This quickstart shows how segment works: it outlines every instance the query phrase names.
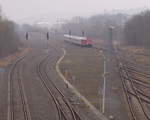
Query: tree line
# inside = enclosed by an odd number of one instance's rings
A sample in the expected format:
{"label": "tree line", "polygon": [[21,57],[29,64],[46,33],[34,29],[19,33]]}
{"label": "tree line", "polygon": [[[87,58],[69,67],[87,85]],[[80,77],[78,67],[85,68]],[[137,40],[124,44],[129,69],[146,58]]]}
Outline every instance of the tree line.
{"label": "tree line", "polygon": [[150,48],[150,11],[144,11],[146,12],[142,12],[139,14],[135,15],[130,19],[127,21],[124,28],[125,40],[127,44],[134,45],[147,48]]}
{"label": "tree line", "polygon": [[111,26],[115,26],[115,36],[117,36],[113,39],[122,39],[122,37],[123,27],[129,16],[126,14],[116,13],[118,14],[105,14],[95,15],[88,18],[76,17],[73,18],[68,22],[62,25],[61,29],[62,33],[68,33],[68,30],[71,30],[71,32],[73,35],[77,35],[82,36],[82,31],[84,31],[84,32],[87,37],[92,37],[90,38],[96,39],[107,40],[109,38],[109,34],[108,34],[110,25]]}
{"label": "tree line", "polygon": [[1,11],[0,13],[0,57],[5,56],[14,52],[18,50],[18,47],[20,43],[19,40],[19,36],[17,32],[16,27],[17,26],[14,22],[7,19],[3,17]]}
{"label": "tree line", "polygon": [[68,31],[71,30],[71,32],[73,35],[77,35],[82,36],[82,31],[84,30],[86,36],[95,39],[108,40],[110,36],[109,35],[109,29],[107,29],[111,26],[114,26],[115,28],[113,32],[113,39],[120,42],[124,44],[131,45],[139,46],[147,48],[150,48],[150,11],[145,11],[135,15],[131,15],[119,13],[113,14],[103,14],[97,15],[87,18],[78,17],[74,17],[73,19],[66,23],[62,25],[61,30],[62,34],[69,33]]}

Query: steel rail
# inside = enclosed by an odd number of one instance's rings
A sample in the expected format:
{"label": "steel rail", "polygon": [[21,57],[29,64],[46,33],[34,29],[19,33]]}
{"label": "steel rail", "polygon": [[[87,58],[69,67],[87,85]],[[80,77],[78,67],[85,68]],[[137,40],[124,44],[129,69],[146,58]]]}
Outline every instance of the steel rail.
{"label": "steel rail", "polygon": [[[17,65],[26,57],[24,56],[22,57],[17,59],[10,69],[10,71],[8,77],[9,78],[8,87],[9,91],[8,89],[9,94],[8,97],[9,105],[10,105],[8,109],[8,118],[6,119],[11,120],[15,120],[15,112],[13,99],[14,97],[13,82],[13,77],[14,71],[17,67]],[[24,119],[27,120],[29,120],[29,116],[27,111],[26,104],[24,96],[23,89],[21,84],[21,80],[22,79],[18,78],[19,91],[21,99],[21,101],[23,108]],[[17,76],[19,76],[18,69],[17,71]]]}
{"label": "steel rail", "polygon": [[37,73],[41,81],[43,86],[45,87],[49,94],[49,97],[52,98],[55,104],[56,108],[58,112],[59,119],[62,120],[62,118],[63,116],[65,120],[69,120],[69,119],[62,108],[61,107],[59,101],[52,92],[51,90],[46,83],[44,79],[44,77],[42,73],[41,66],[43,63],[43,61],[44,63],[47,58],[48,57],[50,56],[46,56],[37,66],[36,71],[37,69]]}
{"label": "steel rail", "polygon": [[122,68],[123,66],[121,62],[120,63],[120,59],[119,56],[120,58],[119,53],[118,55],[116,50],[115,53],[115,57],[118,64],[117,63],[119,70],[119,75],[121,79],[122,87],[123,85],[123,90],[125,94],[127,102],[129,109],[130,112],[133,120],[137,120],[136,116],[133,109],[133,104],[132,106],[130,95],[128,93],[127,84],[126,86],[125,79],[123,73],[123,69]]}
{"label": "steel rail", "polygon": [[150,78],[150,75],[148,74],[142,73],[144,72],[139,71],[127,66],[125,66],[128,72],[129,71],[135,73],[135,74],[140,75],[146,78]]}
{"label": "steel rail", "polygon": [[[144,97],[140,97],[142,101],[144,101],[146,103],[150,104],[150,101],[146,100]],[[136,97],[137,98],[136,94],[131,92],[131,91],[128,90],[127,92],[132,95]]]}
{"label": "steel rail", "polygon": [[[148,120],[150,119],[146,112],[145,113],[145,109],[144,109],[142,101],[137,91],[137,89],[134,84],[133,80],[130,78],[129,78],[129,74],[127,70],[125,69],[127,68],[123,68],[126,74],[129,79],[129,81],[132,89],[137,97],[137,99],[142,110],[142,111],[146,118]],[[123,67],[125,67],[124,65]]]}
{"label": "steel rail", "polygon": [[[150,89],[150,84],[147,82],[145,82],[141,80],[131,76],[129,76],[132,80],[133,78],[133,81],[134,83],[142,86],[146,88]],[[123,77],[127,80],[128,80],[130,79],[124,76]]]}
{"label": "steel rail", "polygon": [[130,112],[132,116],[133,120],[137,120],[136,116],[133,109],[133,104],[132,106],[130,95],[129,97],[127,86],[125,82],[124,77],[122,77],[123,75],[122,68],[123,67],[119,65],[119,71],[122,84],[124,92],[126,96],[127,103],[129,107]]}
{"label": "steel rail", "polygon": [[[54,87],[59,93],[62,97],[63,100],[69,109],[72,115],[73,119],[74,120],[81,120],[80,114],[79,116],[78,114],[74,109],[70,103],[69,103],[67,99],[63,93],[56,85],[49,77],[48,74],[44,68],[43,71],[45,74],[46,79],[51,82],[51,83]],[[78,119],[76,119],[77,116]]]}
{"label": "steel rail", "polygon": [[[137,96],[139,102],[143,112],[147,119],[148,120],[150,120],[150,119],[146,112],[141,99],[137,91],[137,89],[134,84],[132,79],[130,79],[131,84],[132,88]],[[126,70],[127,74],[129,73],[127,72]]]}
{"label": "steel rail", "polygon": [[143,65],[139,64],[136,63],[130,60],[128,60],[125,58],[126,59],[122,59],[122,62],[127,65],[128,64],[133,67],[137,68],[137,67],[141,69],[143,69],[143,68],[148,70],[149,71],[150,71],[150,67],[148,66]]}

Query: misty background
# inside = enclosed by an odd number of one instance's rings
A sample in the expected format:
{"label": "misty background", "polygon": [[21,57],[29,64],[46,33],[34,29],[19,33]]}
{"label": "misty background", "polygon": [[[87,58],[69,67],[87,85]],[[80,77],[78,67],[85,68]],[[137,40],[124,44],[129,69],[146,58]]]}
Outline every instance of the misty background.
{"label": "misty background", "polygon": [[27,23],[34,24],[41,21],[45,21],[52,25],[59,21],[63,19],[69,19],[75,16],[77,16],[88,17],[92,15],[105,13],[114,12],[122,12],[131,14],[135,13],[144,9],[150,8],[150,1],[148,0],[112,0],[114,1],[106,0],[0,0],[0,3],[3,10],[3,13],[10,19],[18,23]]}
{"label": "misty background", "polygon": [[93,40],[106,41],[109,39],[109,27],[114,25],[113,36],[113,40],[125,45],[132,45],[150,49],[150,41],[149,43],[150,35],[149,33],[150,29],[150,10],[149,12],[150,5],[150,1],[146,0],[128,0],[124,1],[116,0],[111,1],[107,0],[81,0],[83,1],[77,0],[76,1],[70,0],[63,0],[59,1],[57,0],[53,1],[47,0],[12,0],[14,1],[6,0],[0,0],[1,9],[0,12],[0,57],[6,56],[20,50],[20,48],[27,47],[25,43],[25,37],[26,33],[35,33],[44,35],[48,32],[52,36],[67,34],[70,29],[73,35],[82,36],[82,31],[84,31],[85,35]]}

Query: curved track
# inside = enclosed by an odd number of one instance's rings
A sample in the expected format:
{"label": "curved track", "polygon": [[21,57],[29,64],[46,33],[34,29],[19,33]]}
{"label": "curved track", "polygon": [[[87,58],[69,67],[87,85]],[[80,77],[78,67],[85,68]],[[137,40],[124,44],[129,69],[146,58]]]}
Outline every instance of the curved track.
{"label": "curved track", "polygon": [[[145,107],[145,103],[148,104],[150,104],[150,97],[139,88],[145,88],[149,89],[150,88],[149,83],[145,82],[140,79],[135,77],[134,74],[137,74],[142,76],[143,77],[148,77],[149,79],[149,76],[141,71],[138,70],[139,66],[139,65],[132,64],[130,61],[129,65],[126,61],[125,63],[125,56],[123,60],[122,57],[124,55],[120,55],[119,52],[116,52],[117,59],[119,64],[118,64],[121,80],[122,78],[122,82],[123,86],[127,101],[132,117],[133,120],[140,120],[138,119],[150,120],[149,110]],[[141,87],[137,87],[137,85],[139,86]],[[133,67],[134,65],[134,69]]]}
{"label": "curved track", "polygon": [[[25,120],[30,120],[31,118],[27,107],[27,103],[25,98],[25,94],[22,83],[22,79],[21,79],[18,67],[18,64],[22,62],[25,57],[24,55],[23,57],[22,57],[17,60],[16,61],[12,66],[9,73],[8,91],[8,99],[9,103],[8,110],[8,118],[6,119],[10,120],[14,120],[18,119]],[[15,103],[16,99],[20,99],[21,106],[19,108],[23,109],[21,110],[17,108]],[[15,87],[18,88],[18,92],[16,92]],[[14,97],[19,96],[19,98],[16,98]],[[17,94],[19,95],[16,95]]]}
{"label": "curved track", "polygon": [[41,82],[48,92],[49,93],[49,97],[52,97],[58,112],[57,114],[58,114],[60,120],[81,120],[81,118],[79,114],[77,113],[73,107],[68,101],[63,93],[56,85],[51,79],[48,75],[47,71],[46,70],[46,66],[48,62],[49,59],[52,59],[53,56],[49,55],[48,56],[44,56],[46,57],[38,64],[36,69],[37,71],[37,73],[41,81]]}

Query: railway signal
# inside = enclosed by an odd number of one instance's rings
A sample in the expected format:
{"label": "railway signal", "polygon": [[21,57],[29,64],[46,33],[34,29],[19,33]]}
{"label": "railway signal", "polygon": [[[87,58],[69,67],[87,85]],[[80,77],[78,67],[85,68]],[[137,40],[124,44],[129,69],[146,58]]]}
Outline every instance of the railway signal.
{"label": "railway signal", "polygon": [[49,40],[49,32],[47,32],[47,40]]}
{"label": "railway signal", "polygon": [[84,38],[85,34],[84,30],[82,30],[82,31],[82,35]]}
{"label": "railway signal", "polygon": [[28,40],[29,36],[27,31],[26,34],[26,40]]}
{"label": "railway signal", "polygon": [[69,35],[71,35],[71,30],[69,30]]}

